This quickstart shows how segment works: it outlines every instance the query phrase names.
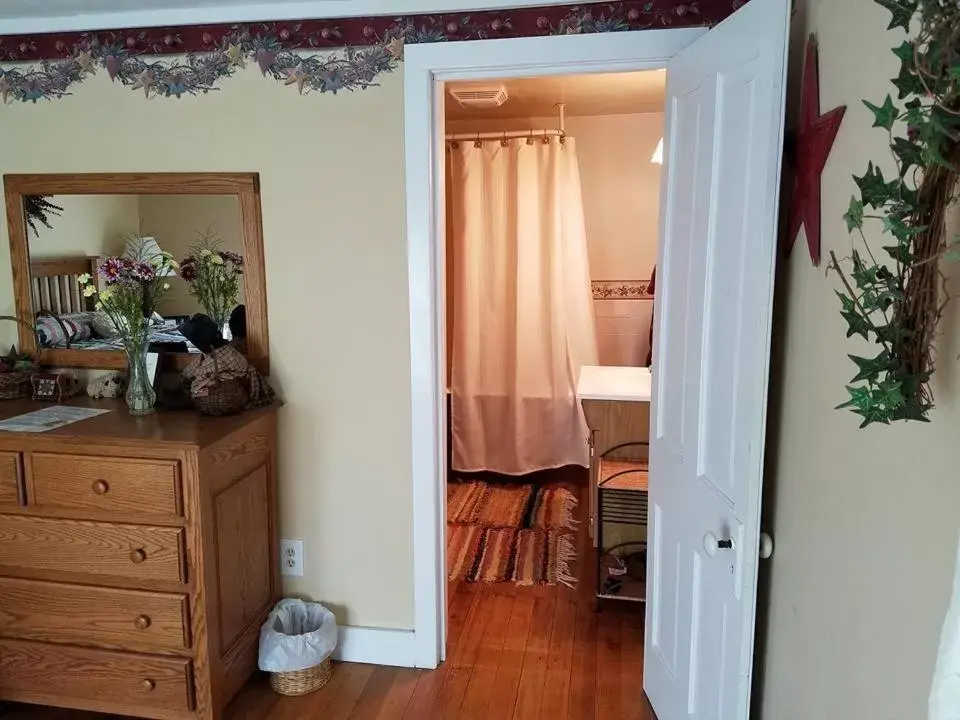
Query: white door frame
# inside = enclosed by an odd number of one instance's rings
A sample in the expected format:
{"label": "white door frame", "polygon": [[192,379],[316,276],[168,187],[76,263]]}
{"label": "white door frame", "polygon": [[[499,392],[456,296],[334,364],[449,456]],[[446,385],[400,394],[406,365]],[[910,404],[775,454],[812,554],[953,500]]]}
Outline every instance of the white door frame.
{"label": "white door frame", "polygon": [[631,71],[665,68],[668,60],[708,30],[703,27],[582,35],[552,36],[408,45],[404,65],[404,99],[408,273],[410,326],[414,573],[414,665],[433,669],[444,658],[446,640],[445,495],[442,491],[446,477],[443,424],[445,397],[445,271],[443,168],[443,96],[437,90],[444,81]]}

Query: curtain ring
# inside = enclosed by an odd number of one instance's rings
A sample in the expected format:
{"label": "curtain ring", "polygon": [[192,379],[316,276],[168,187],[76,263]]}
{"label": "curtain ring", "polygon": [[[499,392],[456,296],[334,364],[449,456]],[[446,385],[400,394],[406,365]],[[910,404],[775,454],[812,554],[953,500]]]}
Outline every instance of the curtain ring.
{"label": "curtain ring", "polygon": [[506,136],[506,131],[503,131],[503,135],[500,141],[500,145],[505,148],[509,146],[509,142]]}
{"label": "curtain ring", "polygon": [[534,144],[533,130],[531,127],[530,133],[526,140],[526,145],[530,146]]}
{"label": "curtain ring", "polygon": [[454,150],[460,149],[459,148],[459,142],[455,140],[452,140],[450,144],[450,148]]}
{"label": "curtain ring", "polygon": [[476,138],[474,142],[474,146],[477,150],[478,149],[482,148],[482,142],[480,138],[480,134],[478,131],[477,134]]}

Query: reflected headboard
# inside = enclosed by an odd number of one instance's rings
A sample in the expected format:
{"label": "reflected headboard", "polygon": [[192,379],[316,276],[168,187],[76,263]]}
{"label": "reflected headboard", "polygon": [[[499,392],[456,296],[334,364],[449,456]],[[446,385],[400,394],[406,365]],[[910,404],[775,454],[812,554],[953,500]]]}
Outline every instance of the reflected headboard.
{"label": "reflected headboard", "polygon": [[84,297],[78,282],[78,277],[86,273],[91,275],[96,283],[99,258],[92,256],[37,259],[30,262],[31,282],[31,296],[34,314],[43,313],[62,315],[83,312],[93,310],[93,299]]}

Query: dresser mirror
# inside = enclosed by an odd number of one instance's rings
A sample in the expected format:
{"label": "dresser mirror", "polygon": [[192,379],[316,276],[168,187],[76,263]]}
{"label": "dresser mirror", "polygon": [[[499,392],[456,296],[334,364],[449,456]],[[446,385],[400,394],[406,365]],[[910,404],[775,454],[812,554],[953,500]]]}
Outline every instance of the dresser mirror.
{"label": "dresser mirror", "polygon": [[[165,289],[154,307],[143,309],[150,322],[150,343],[174,367],[183,368],[200,352],[180,331],[181,325],[196,313],[208,314],[222,326],[224,337],[234,343],[262,373],[268,374],[268,345],[259,183],[257,174],[213,173],[142,174],[4,175],[4,182],[17,316],[28,323],[20,328],[20,347],[50,367],[125,368],[126,361],[114,322],[99,308],[90,286],[102,292],[117,261],[150,264],[164,252],[176,262],[176,268],[165,270],[159,280]],[[222,283],[213,291],[196,280],[196,262],[205,257],[219,264],[218,282],[232,283],[224,294]]]}

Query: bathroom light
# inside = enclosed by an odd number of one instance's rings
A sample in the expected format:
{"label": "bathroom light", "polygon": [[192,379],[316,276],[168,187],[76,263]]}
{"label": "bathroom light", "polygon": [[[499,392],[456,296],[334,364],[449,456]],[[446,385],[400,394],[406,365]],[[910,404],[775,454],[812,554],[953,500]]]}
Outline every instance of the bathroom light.
{"label": "bathroom light", "polygon": [[663,164],[663,151],[664,147],[663,138],[661,138],[651,158],[651,163],[659,164]]}

